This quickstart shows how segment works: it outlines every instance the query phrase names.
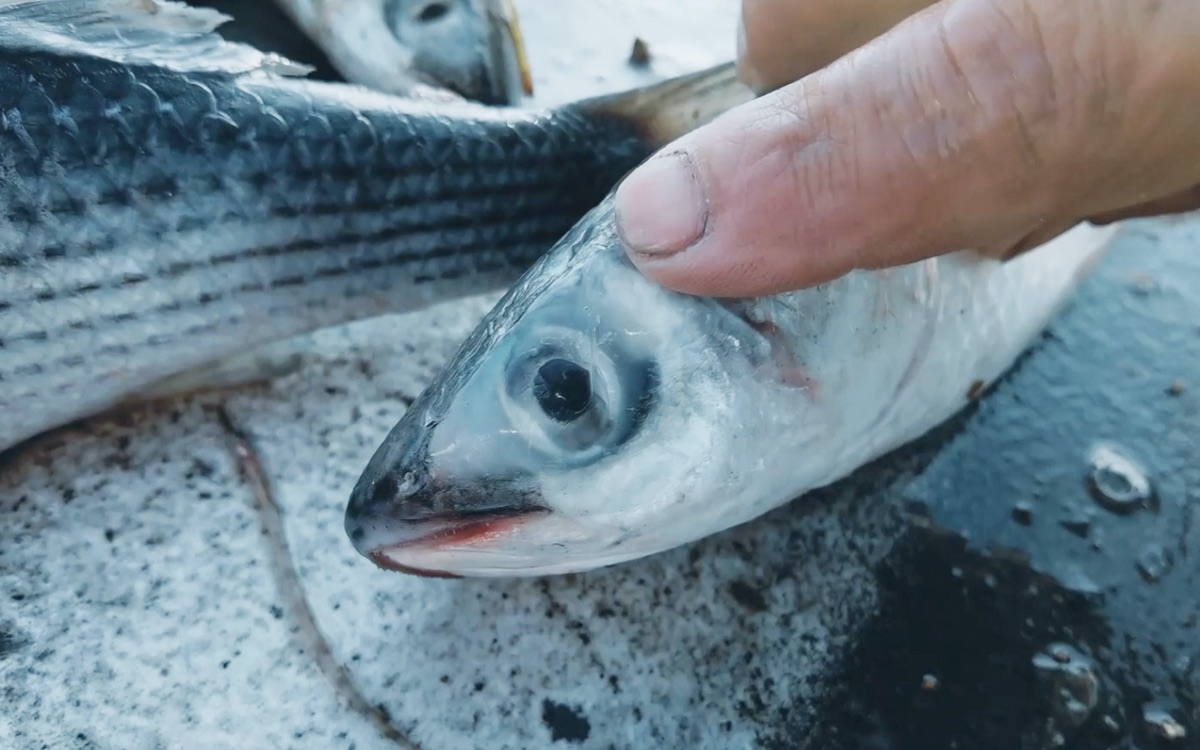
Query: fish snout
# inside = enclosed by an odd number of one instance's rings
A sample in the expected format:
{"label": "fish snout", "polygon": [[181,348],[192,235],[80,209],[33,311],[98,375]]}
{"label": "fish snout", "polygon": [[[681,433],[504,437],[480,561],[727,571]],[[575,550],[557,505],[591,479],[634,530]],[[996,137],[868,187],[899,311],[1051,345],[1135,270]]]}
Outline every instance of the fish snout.
{"label": "fish snout", "polygon": [[383,568],[417,575],[446,577],[450,574],[418,567],[407,562],[423,548],[460,547],[484,544],[498,534],[512,530],[528,517],[546,512],[537,491],[519,489],[508,482],[488,487],[462,486],[438,479],[430,470],[404,467],[374,476],[364,474],[352,492],[344,518],[345,530],[357,551]]}
{"label": "fish snout", "polygon": [[417,521],[435,514],[433,507],[433,494],[430,490],[431,480],[429,472],[409,469],[383,471],[377,474],[365,472],[351,492],[344,519],[345,531],[359,552],[366,555],[377,544],[381,536],[394,537],[397,527],[408,520]]}

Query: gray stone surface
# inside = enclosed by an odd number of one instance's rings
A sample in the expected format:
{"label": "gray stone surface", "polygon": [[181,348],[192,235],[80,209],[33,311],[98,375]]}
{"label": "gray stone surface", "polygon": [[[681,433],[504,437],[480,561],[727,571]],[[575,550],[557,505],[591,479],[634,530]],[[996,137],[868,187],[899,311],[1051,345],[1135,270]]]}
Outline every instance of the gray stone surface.
{"label": "gray stone surface", "polygon": [[[382,706],[408,742],[428,748],[645,745],[698,746],[751,742],[763,706],[803,701],[803,675],[821,668],[834,644],[822,635],[872,603],[865,570],[851,564],[835,572],[771,569],[794,550],[801,531],[786,523],[740,532],[636,564],[585,576],[523,581],[429,581],[381,572],[353,552],[341,528],[342,507],[361,468],[403,409],[491,303],[482,299],[412,315],[370,321],[312,336],[302,370],[271,385],[147,405],[59,431],[9,456],[0,473],[0,748],[394,747],[317,665],[316,647],[295,616],[273,566],[273,544],[219,415],[222,408],[258,448],[281,510],[287,548],[318,626],[366,701]],[[530,0],[520,4],[541,103],[560,102],[683,72],[732,57],[735,3],[704,2],[682,13],[669,3],[595,2],[574,7]],[[635,35],[647,39],[655,62],[648,72],[625,65]],[[814,540],[821,524],[807,524],[801,533]]]}
{"label": "gray stone surface", "polygon": [[[1193,659],[1171,656],[1169,680],[1147,666],[1164,643],[1186,655],[1194,653],[1194,596],[1194,523],[1197,395],[1195,280],[1200,221],[1136,227],[1026,364],[942,439],[930,441],[748,525],[652,558],[593,573],[534,580],[457,581],[417,579],[380,571],[355,553],[341,530],[343,506],[356,477],[388,429],[488,307],[492,297],[320,332],[305,343],[303,368],[269,385],[149,405],[59,431],[0,460],[0,748],[308,748],[797,747],[810,737],[823,750],[860,731],[848,747],[951,747],[948,737],[969,737],[975,749],[1051,746],[1016,742],[1008,729],[983,741],[974,714],[1041,722],[1024,674],[1032,650],[1070,636],[1117,679],[1103,689],[1136,707],[1150,695],[1195,706]],[[670,3],[623,0],[566,5],[548,0],[519,0],[542,102],[562,101],[696,68],[731,56],[737,2]],[[1114,435],[1151,457],[1164,514],[1092,523],[1120,543],[1100,544],[1061,530],[1055,503],[1084,503],[1082,445]],[[1163,581],[1147,585],[1131,560],[1163,527],[1178,529],[1180,551]],[[1097,602],[1078,607],[1101,622],[1094,637],[1055,607],[1071,600],[1076,562],[1104,589]],[[281,535],[260,498],[223,413],[256,449],[282,516]],[[624,67],[635,34],[648,40],[657,65],[649,73]],[[1042,577],[1029,584],[1030,566],[972,550],[1001,545],[1024,549]],[[384,710],[401,739],[391,739],[354,702],[356,695]],[[897,509],[916,498],[939,523],[911,524]],[[321,637],[311,634],[297,596],[306,602]],[[1013,503],[1034,509],[1020,523]]]}
{"label": "gray stone surface", "polygon": [[[19,455],[1,473],[0,623],[6,652],[0,659],[7,719],[2,747],[392,747],[367,720],[350,709],[320,670],[275,581],[253,493],[241,477],[215,409],[222,404],[258,447],[282,509],[288,546],[319,627],[367,700],[384,706],[397,727],[421,747],[544,747],[580,738],[582,748],[662,742],[667,746],[746,745],[777,706],[805,702],[805,677],[816,677],[841,644],[827,633],[845,633],[873,603],[868,563],[885,548],[853,549],[841,529],[846,519],[786,516],[644,561],[588,575],[518,581],[448,581],[411,578],[379,571],[353,552],[341,528],[342,506],[359,471],[404,407],[486,307],[482,301],[401,319],[374,321],[320,334],[303,370],[266,388],[154,405],[61,432]],[[839,553],[848,563],[827,571],[821,562]]]}

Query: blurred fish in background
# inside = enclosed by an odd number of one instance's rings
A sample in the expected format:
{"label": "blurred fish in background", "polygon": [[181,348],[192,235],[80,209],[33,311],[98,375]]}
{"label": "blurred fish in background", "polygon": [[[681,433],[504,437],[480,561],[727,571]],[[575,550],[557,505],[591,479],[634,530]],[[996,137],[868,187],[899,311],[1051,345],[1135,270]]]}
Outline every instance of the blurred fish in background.
{"label": "blurred fish in background", "polygon": [[[236,19],[224,33],[228,38],[294,59],[319,60],[312,77],[328,80],[341,79],[389,93],[404,95],[427,94],[434,88],[489,105],[515,106],[534,91],[516,9],[510,0],[283,0],[249,3],[239,0],[192,0],[192,4],[214,8]],[[307,35],[305,39],[262,32],[288,24],[289,19]]]}

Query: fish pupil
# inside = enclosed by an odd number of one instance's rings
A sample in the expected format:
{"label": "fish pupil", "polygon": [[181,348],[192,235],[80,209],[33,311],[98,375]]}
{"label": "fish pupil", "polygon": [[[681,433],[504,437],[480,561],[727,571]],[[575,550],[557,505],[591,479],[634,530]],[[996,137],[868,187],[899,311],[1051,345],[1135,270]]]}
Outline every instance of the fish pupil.
{"label": "fish pupil", "polygon": [[446,15],[450,10],[444,2],[433,2],[423,7],[417,16],[417,19],[422,22],[428,22],[436,20]]}
{"label": "fish pupil", "polygon": [[561,358],[556,358],[547,361],[539,367],[533,383],[533,393],[539,405],[548,417],[560,423],[570,422],[582,416],[587,410],[590,404],[592,392],[589,372],[577,363]]}

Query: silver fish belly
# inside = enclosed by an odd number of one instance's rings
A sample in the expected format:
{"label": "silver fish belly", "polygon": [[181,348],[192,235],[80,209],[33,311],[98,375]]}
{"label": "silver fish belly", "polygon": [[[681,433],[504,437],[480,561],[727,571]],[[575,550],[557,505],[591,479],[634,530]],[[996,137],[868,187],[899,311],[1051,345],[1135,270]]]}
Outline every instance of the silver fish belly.
{"label": "silver fish belly", "polygon": [[647,280],[627,261],[617,238],[610,199],[589,215],[497,305],[444,371],[389,434],[359,480],[346,511],[346,530],[360,551],[385,568],[422,574],[500,576],[581,571],[657,553],[736,525],[837,479],[947,420],[1004,373],[1040,332],[1102,250],[1114,228],[1082,226],[1019,259],[1003,263],[964,252],[888,270],[859,271],[820,287],[753,300],[726,301],[675,294]]}
{"label": "silver fish belly", "polygon": [[[370,315],[415,309],[440,300],[500,288],[512,282],[617,181],[669,134],[654,135],[620,113],[620,96],[543,112],[504,110],[479,105],[409,101],[359,88],[284,77],[296,71],[287,62],[219,39],[212,31],[222,17],[171,3],[128,1],[45,0],[37,4],[0,3],[0,414],[0,451],[44,430],[110,407],[168,377],[282,338]],[[689,99],[687,83],[675,90],[678,104]]]}

